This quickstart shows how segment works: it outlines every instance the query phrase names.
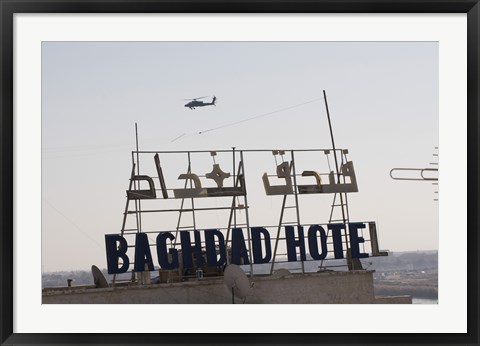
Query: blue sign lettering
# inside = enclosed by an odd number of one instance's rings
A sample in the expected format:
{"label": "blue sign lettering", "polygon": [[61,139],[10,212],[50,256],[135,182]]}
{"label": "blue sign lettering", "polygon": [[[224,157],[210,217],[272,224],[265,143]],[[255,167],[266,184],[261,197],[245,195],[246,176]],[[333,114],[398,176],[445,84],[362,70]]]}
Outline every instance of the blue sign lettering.
{"label": "blue sign lettering", "polygon": [[[220,267],[227,264],[227,255],[225,237],[218,229],[203,230],[205,241],[203,250],[201,236],[199,231],[181,231],[180,235],[182,259],[183,259],[182,268],[186,269],[203,266],[205,254],[208,267]],[[231,263],[239,265],[250,264],[250,260],[255,264],[269,263],[272,258],[271,238],[268,230],[263,227],[251,227],[251,236],[252,258],[250,258],[242,228],[232,228],[231,257]],[[331,231],[334,259],[344,259],[344,248],[341,236],[348,230],[352,258],[365,258],[370,256],[360,251],[360,244],[365,243],[365,239],[358,234],[358,230],[365,228],[365,223],[348,223],[348,229],[344,223],[327,224],[327,228]],[[127,254],[128,246],[127,240],[122,235],[105,235],[105,240],[107,256],[107,265],[109,274],[118,274],[128,272],[130,261]],[[175,241],[175,236],[170,232],[160,232],[156,238],[156,248],[158,263],[161,268],[169,270],[180,268],[179,250],[167,247],[167,241]],[[307,261],[305,240],[303,226],[298,226],[296,233],[293,226],[285,226],[285,236],[288,262]],[[135,256],[134,272],[154,271],[154,266],[148,238],[146,233],[135,233]],[[314,260],[321,260],[326,259],[329,251],[327,245],[327,234],[323,226],[317,225],[311,225],[308,230],[308,247],[310,256]],[[191,239],[191,233],[193,233],[194,239],[193,245]]]}
{"label": "blue sign lettering", "polygon": [[297,256],[296,247],[299,247],[300,253],[300,261],[306,261],[305,246],[303,229],[302,225],[298,227],[298,239],[295,238],[294,226],[285,226],[286,233],[287,251],[287,257],[289,262],[297,261]]}
{"label": "blue sign lettering", "polygon": [[[271,248],[270,235],[267,229],[260,227],[254,227],[250,230],[252,231],[252,236],[253,256],[255,264],[268,263],[271,259],[272,251],[271,253]],[[265,251],[265,255],[266,256],[262,257],[262,240],[261,238],[262,234],[264,238]]]}
{"label": "blue sign lettering", "polygon": [[[116,274],[123,273],[127,271],[130,263],[128,256],[126,254],[128,247],[127,241],[122,236],[118,235],[105,235],[106,248],[107,256],[107,263],[108,273],[112,274]],[[123,265],[118,269],[119,259],[122,259]]]}
{"label": "blue sign lettering", "polygon": [[153,271],[154,267],[151,253],[148,241],[147,233],[137,233],[136,235],[135,252],[135,256],[134,271],[141,272],[145,271],[145,265],[147,265],[149,271]]}
{"label": "blue sign lettering", "polygon": [[[322,260],[326,258],[328,252],[327,245],[327,238],[324,228],[319,225],[311,225],[308,231],[308,239],[310,256],[315,260]],[[319,253],[317,237],[317,233],[319,233],[321,244],[322,253]]]}
{"label": "blue sign lettering", "polygon": [[[166,243],[167,239],[172,241],[176,238],[169,232],[164,232],[158,234],[156,241],[157,255],[159,264],[162,268],[167,269],[175,269],[179,268],[178,252],[175,248],[170,248],[167,254],[167,247]],[[172,259],[170,263],[168,253]]]}
{"label": "blue sign lettering", "polygon": [[[223,234],[219,231],[215,229],[211,230],[206,230],[205,233],[206,252],[207,258],[207,265],[212,267],[225,265],[226,259],[225,242]],[[217,258],[217,250],[215,242],[215,236],[218,240],[218,246],[219,258]]]}

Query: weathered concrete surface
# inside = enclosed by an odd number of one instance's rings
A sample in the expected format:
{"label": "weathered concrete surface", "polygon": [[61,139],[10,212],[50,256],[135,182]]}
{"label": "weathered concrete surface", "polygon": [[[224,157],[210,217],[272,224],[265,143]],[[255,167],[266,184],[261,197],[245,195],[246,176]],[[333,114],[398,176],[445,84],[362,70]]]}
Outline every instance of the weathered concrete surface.
{"label": "weathered concrete surface", "polygon": [[[386,297],[379,301],[374,298],[373,277],[373,271],[359,271],[311,273],[305,274],[292,274],[281,276],[255,277],[250,280],[254,285],[244,303],[251,304],[360,304],[386,303]],[[44,289],[42,300],[44,304],[185,304],[232,304],[232,294],[224,284],[223,277],[215,277],[183,282],[97,289],[85,286],[57,289]],[[407,300],[400,299],[391,301],[397,303],[407,303]],[[243,299],[235,298],[235,303],[242,303]]]}

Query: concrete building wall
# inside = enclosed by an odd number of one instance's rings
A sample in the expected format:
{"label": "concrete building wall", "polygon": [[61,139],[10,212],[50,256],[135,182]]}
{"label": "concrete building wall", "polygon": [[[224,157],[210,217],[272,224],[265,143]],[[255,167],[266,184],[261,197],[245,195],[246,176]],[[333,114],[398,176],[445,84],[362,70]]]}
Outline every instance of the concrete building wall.
{"label": "concrete building wall", "polygon": [[[381,300],[375,299],[373,285],[373,271],[360,271],[312,273],[304,274],[292,274],[280,276],[255,277],[249,281],[255,284],[244,302],[248,304],[354,304],[393,303],[408,303],[405,299],[390,300],[384,296]],[[120,287],[99,289],[84,287],[76,287],[56,289],[45,289],[43,293],[43,304],[185,304],[232,304],[232,294],[225,285],[222,277],[217,278],[204,278],[197,280],[175,283],[143,285],[133,285],[129,287]],[[243,303],[243,299],[235,298],[235,303]]]}

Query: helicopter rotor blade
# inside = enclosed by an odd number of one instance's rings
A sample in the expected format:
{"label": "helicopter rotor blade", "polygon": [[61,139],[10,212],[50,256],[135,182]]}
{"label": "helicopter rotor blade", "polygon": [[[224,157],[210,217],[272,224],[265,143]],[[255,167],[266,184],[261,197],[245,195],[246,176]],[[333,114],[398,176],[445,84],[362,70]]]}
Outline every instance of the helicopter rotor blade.
{"label": "helicopter rotor blade", "polygon": [[208,97],[210,96],[201,96],[203,97],[199,97],[191,99],[183,99],[186,101],[192,100],[190,101],[201,99]]}

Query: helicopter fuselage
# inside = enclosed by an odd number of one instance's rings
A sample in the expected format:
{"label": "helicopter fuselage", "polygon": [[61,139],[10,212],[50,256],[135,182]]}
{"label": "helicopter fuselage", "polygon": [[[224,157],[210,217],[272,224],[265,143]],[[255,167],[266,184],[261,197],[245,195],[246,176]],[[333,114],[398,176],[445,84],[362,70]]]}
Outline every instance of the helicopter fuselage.
{"label": "helicopter fuselage", "polygon": [[216,97],[214,96],[211,103],[195,100],[195,99],[185,104],[185,107],[187,107],[191,109],[195,109],[197,107],[201,107],[206,106],[215,105],[215,103]]}

